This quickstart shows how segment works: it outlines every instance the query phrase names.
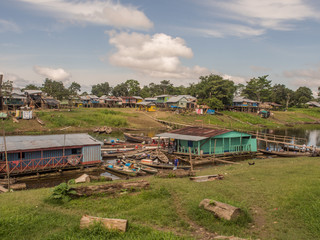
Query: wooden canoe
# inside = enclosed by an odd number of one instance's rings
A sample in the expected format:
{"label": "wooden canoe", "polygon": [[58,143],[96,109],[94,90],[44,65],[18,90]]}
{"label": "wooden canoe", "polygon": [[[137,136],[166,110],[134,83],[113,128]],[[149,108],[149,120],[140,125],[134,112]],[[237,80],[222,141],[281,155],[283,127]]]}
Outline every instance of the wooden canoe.
{"label": "wooden canoe", "polygon": [[[147,166],[154,168],[165,169],[173,169],[174,167],[174,165],[172,164],[155,163],[146,163],[144,162],[139,164]],[[178,168],[179,169],[189,170],[192,167],[188,166],[179,165]]]}
{"label": "wooden canoe", "polygon": [[109,165],[104,165],[104,167],[106,170],[111,172],[120,174],[134,177],[137,176],[138,171],[135,168],[133,169],[122,167],[116,165],[112,165],[108,164]]}
{"label": "wooden canoe", "polygon": [[306,156],[310,156],[312,155],[308,152],[300,152],[284,151],[283,152],[277,151],[273,151],[259,150],[260,152],[271,155],[276,155],[282,157],[295,157]]}
{"label": "wooden canoe", "polygon": [[146,136],[142,136],[137,134],[125,133],[123,133],[126,140],[126,141],[131,142],[135,142],[140,143],[144,142],[147,143],[151,142],[151,138]]}

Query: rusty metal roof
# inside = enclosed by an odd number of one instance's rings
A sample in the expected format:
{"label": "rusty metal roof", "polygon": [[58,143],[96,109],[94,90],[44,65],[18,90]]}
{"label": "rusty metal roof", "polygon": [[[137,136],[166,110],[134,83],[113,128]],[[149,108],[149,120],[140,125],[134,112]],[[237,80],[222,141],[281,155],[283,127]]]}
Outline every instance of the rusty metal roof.
{"label": "rusty metal roof", "polygon": [[[32,150],[38,149],[59,148],[77,146],[83,146],[102,145],[103,143],[95,139],[87,134],[59,134],[57,135],[44,135],[22,136],[7,136],[6,139],[7,151]],[[0,152],[4,152],[5,150],[3,138],[2,136],[0,139]]]}
{"label": "rusty metal roof", "polygon": [[231,132],[230,130],[220,129],[205,128],[199,127],[186,127],[180,129],[174,130],[167,133],[158,134],[157,136],[174,138],[175,139],[181,139],[185,140],[198,141],[212,137],[226,133]]}
{"label": "rusty metal roof", "polygon": [[210,138],[208,137],[213,137],[219,135],[229,132],[230,132],[230,130],[222,129],[203,128],[201,128],[203,127],[184,127],[186,128],[177,129],[169,132],[171,133],[187,135],[203,137]]}

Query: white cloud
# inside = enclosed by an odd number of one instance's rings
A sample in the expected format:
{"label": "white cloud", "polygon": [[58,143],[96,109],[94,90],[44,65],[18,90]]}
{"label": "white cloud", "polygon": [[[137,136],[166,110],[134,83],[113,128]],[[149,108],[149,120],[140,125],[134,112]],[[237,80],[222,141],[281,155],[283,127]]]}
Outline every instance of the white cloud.
{"label": "white cloud", "polygon": [[0,19],[0,33],[5,32],[20,32],[20,28],[14,23],[6,20]]}
{"label": "white cloud", "polygon": [[[302,0],[254,0],[234,0],[212,1],[207,0],[205,4],[209,9],[213,9],[213,14],[219,17],[218,22],[225,21],[222,26],[220,23],[214,25],[207,30],[208,33],[215,37],[223,37],[227,35],[240,36],[254,36],[263,35],[268,30],[279,30],[283,31],[294,30],[296,22],[312,19],[319,19],[319,15],[320,11],[318,11],[306,1]],[[235,23],[230,25],[230,21]]]}
{"label": "white cloud", "polygon": [[57,81],[67,81],[70,79],[71,75],[71,74],[67,72],[63,69],[61,68],[53,69],[55,68],[42,67],[38,66],[34,66],[34,68],[33,68],[36,73],[46,78],[48,78]]}
{"label": "white cloud", "polygon": [[227,79],[232,81],[236,84],[240,84],[238,83],[244,84],[246,83],[246,79],[242,77],[237,76],[233,76],[225,74],[221,75],[222,78]]}
{"label": "white cloud", "polygon": [[90,0],[79,1],[73,0],[69,1],[65,0],[19,0],[28,3],[41,10],[51,13],[57,18],[76,23],[87,23],[111,26],[121,28],[144,29],[149,29],[153,27],[153,24],[143,12],[132,6],[125,6],[110,0],[105,1],[99,0]]}
{"label": "white cloud", "polygon": [[296,87],[305,86],[311,88],[316,88],[320,87],[320,65],[314,68],[304,69],[288,71],[284,71],[283,74],[286,77],[293,80],[292,81],[293,85],[298,86]]}
{"label": "white cloud", "polygon": [[182,65],[179,58],[192,58],[193,54],[192,50],[186,46],[184,40],[180,38],[174,38],[163,33],[159,33],[151,36],[138,33],[131,33],[123,32],[119,33],[112,31],[109,33],[110,37],[109,44],[116,46],[117,51],[112,54],[109,59],[113,65],[129,68],[141,73],[147,74],[152,77],[179,78],[192,78],[196,75],[197,79],[202,73],[210,73],[207,69],[199,66],[195,66],[192,68],[186,67]]}

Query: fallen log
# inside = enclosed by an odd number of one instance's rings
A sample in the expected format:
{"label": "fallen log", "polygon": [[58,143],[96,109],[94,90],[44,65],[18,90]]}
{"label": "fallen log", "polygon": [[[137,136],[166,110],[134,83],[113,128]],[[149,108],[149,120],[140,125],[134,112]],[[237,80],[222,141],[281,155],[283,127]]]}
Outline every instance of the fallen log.
{"label": "fallen log", "polygon": [[4,186],[0,185],[0,193],[3,192],[3,193],[8,192],[8,188],[7,190]]}
{"label": "fallen log", "polygon": [[[0,185],[8,185],[8,179],[0,179]],[[16,183],[16,179],[14,178],[10,178],[9,180],[9,184],[13,184]]]}
{"label": "fallen log", "polygon": [[204,182],[208,181],[221,180],[225,177],[224,176],[220,174],[215,174],[217,175],[209,175],[194,177],[190,177],[189,179],[196,182]]}
{"label": "fallen log", "polygon": [[126,190],[131,191],[136,191],[141,189],[145,189],[149,187],[149,182],[148,182],[144,180],[140,180],[142,181],[129,182],[125,182],[110,184],[96,185],[88,186],[84,186],[73,188],[72,189],[77,193],[73,195],[80,197],[83,196],[89,196],[95,194],[105,193],[112,194]]}
{"label": "fallen log", "polygon": [[238,218],[240,216],[241,212],[240,208],[235,207],[231,205],[213,200],[209,199],[205,199],[200,202],[199,207],[202,207],[207,210],[211,212],[216,216],[219,218],[222,218],[228,220],[234,220]]}
{"label": "fallen log", "polygon": [[105,228],[110,229],[114,229],[119,230],[125,232],[127,228],[128,221],[124,219],[114,219],[97,217],[85,215],[81,217],[80,223],[80,227],[81,229],[90,227],[92,225],[96,223],[101,223]]}
{"label": "fallen log", "polygon": [[161,178],[178,178],[194,176],[195,174],[195,172],[190,170],[179,169],[175,170],[159,170],[157,174],[155,175]]}
{"label": "fallen log", "polygon": [[18,184],[14,184],[10,185],[10,189],[15,190],[22,190],[27,188],[26,183],[16,183]]}

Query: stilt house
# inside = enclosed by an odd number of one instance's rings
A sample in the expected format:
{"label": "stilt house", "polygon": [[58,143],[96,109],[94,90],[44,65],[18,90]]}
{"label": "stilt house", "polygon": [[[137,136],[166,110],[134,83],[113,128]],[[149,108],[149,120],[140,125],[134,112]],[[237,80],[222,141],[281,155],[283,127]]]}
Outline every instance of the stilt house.
{"label": "stilt house", "polygon": [[174,130],[170,132],[159,134],[156,136],[161,137],[166,137],[174,140],[173,146],[175,151],[179,153],[189,153],[189,146],[192,154],[200,155],[205,154],[223,154],[229,152],[229,153],[248,152],[257,152],[257,141],[255,137],[249,134],[240,132],[222,129],[216,129],[196,127],[188,127],[180,129]]}
{"label": "stilt house", "polygon": [[76,168],[85,165],[93,165],[98,164],[102,161],[101,152],[101,147],[102,143],[93,138],[87,134],[62,134],[58,135],[49,135],[27,136],[6,136],[6,146],[4,146],[4,139],[0,137],[0,175],[6,175],[6,166],[5,149],[7,152],[7,157],[9,169],[11,175],[54,170],[59,169]]}

